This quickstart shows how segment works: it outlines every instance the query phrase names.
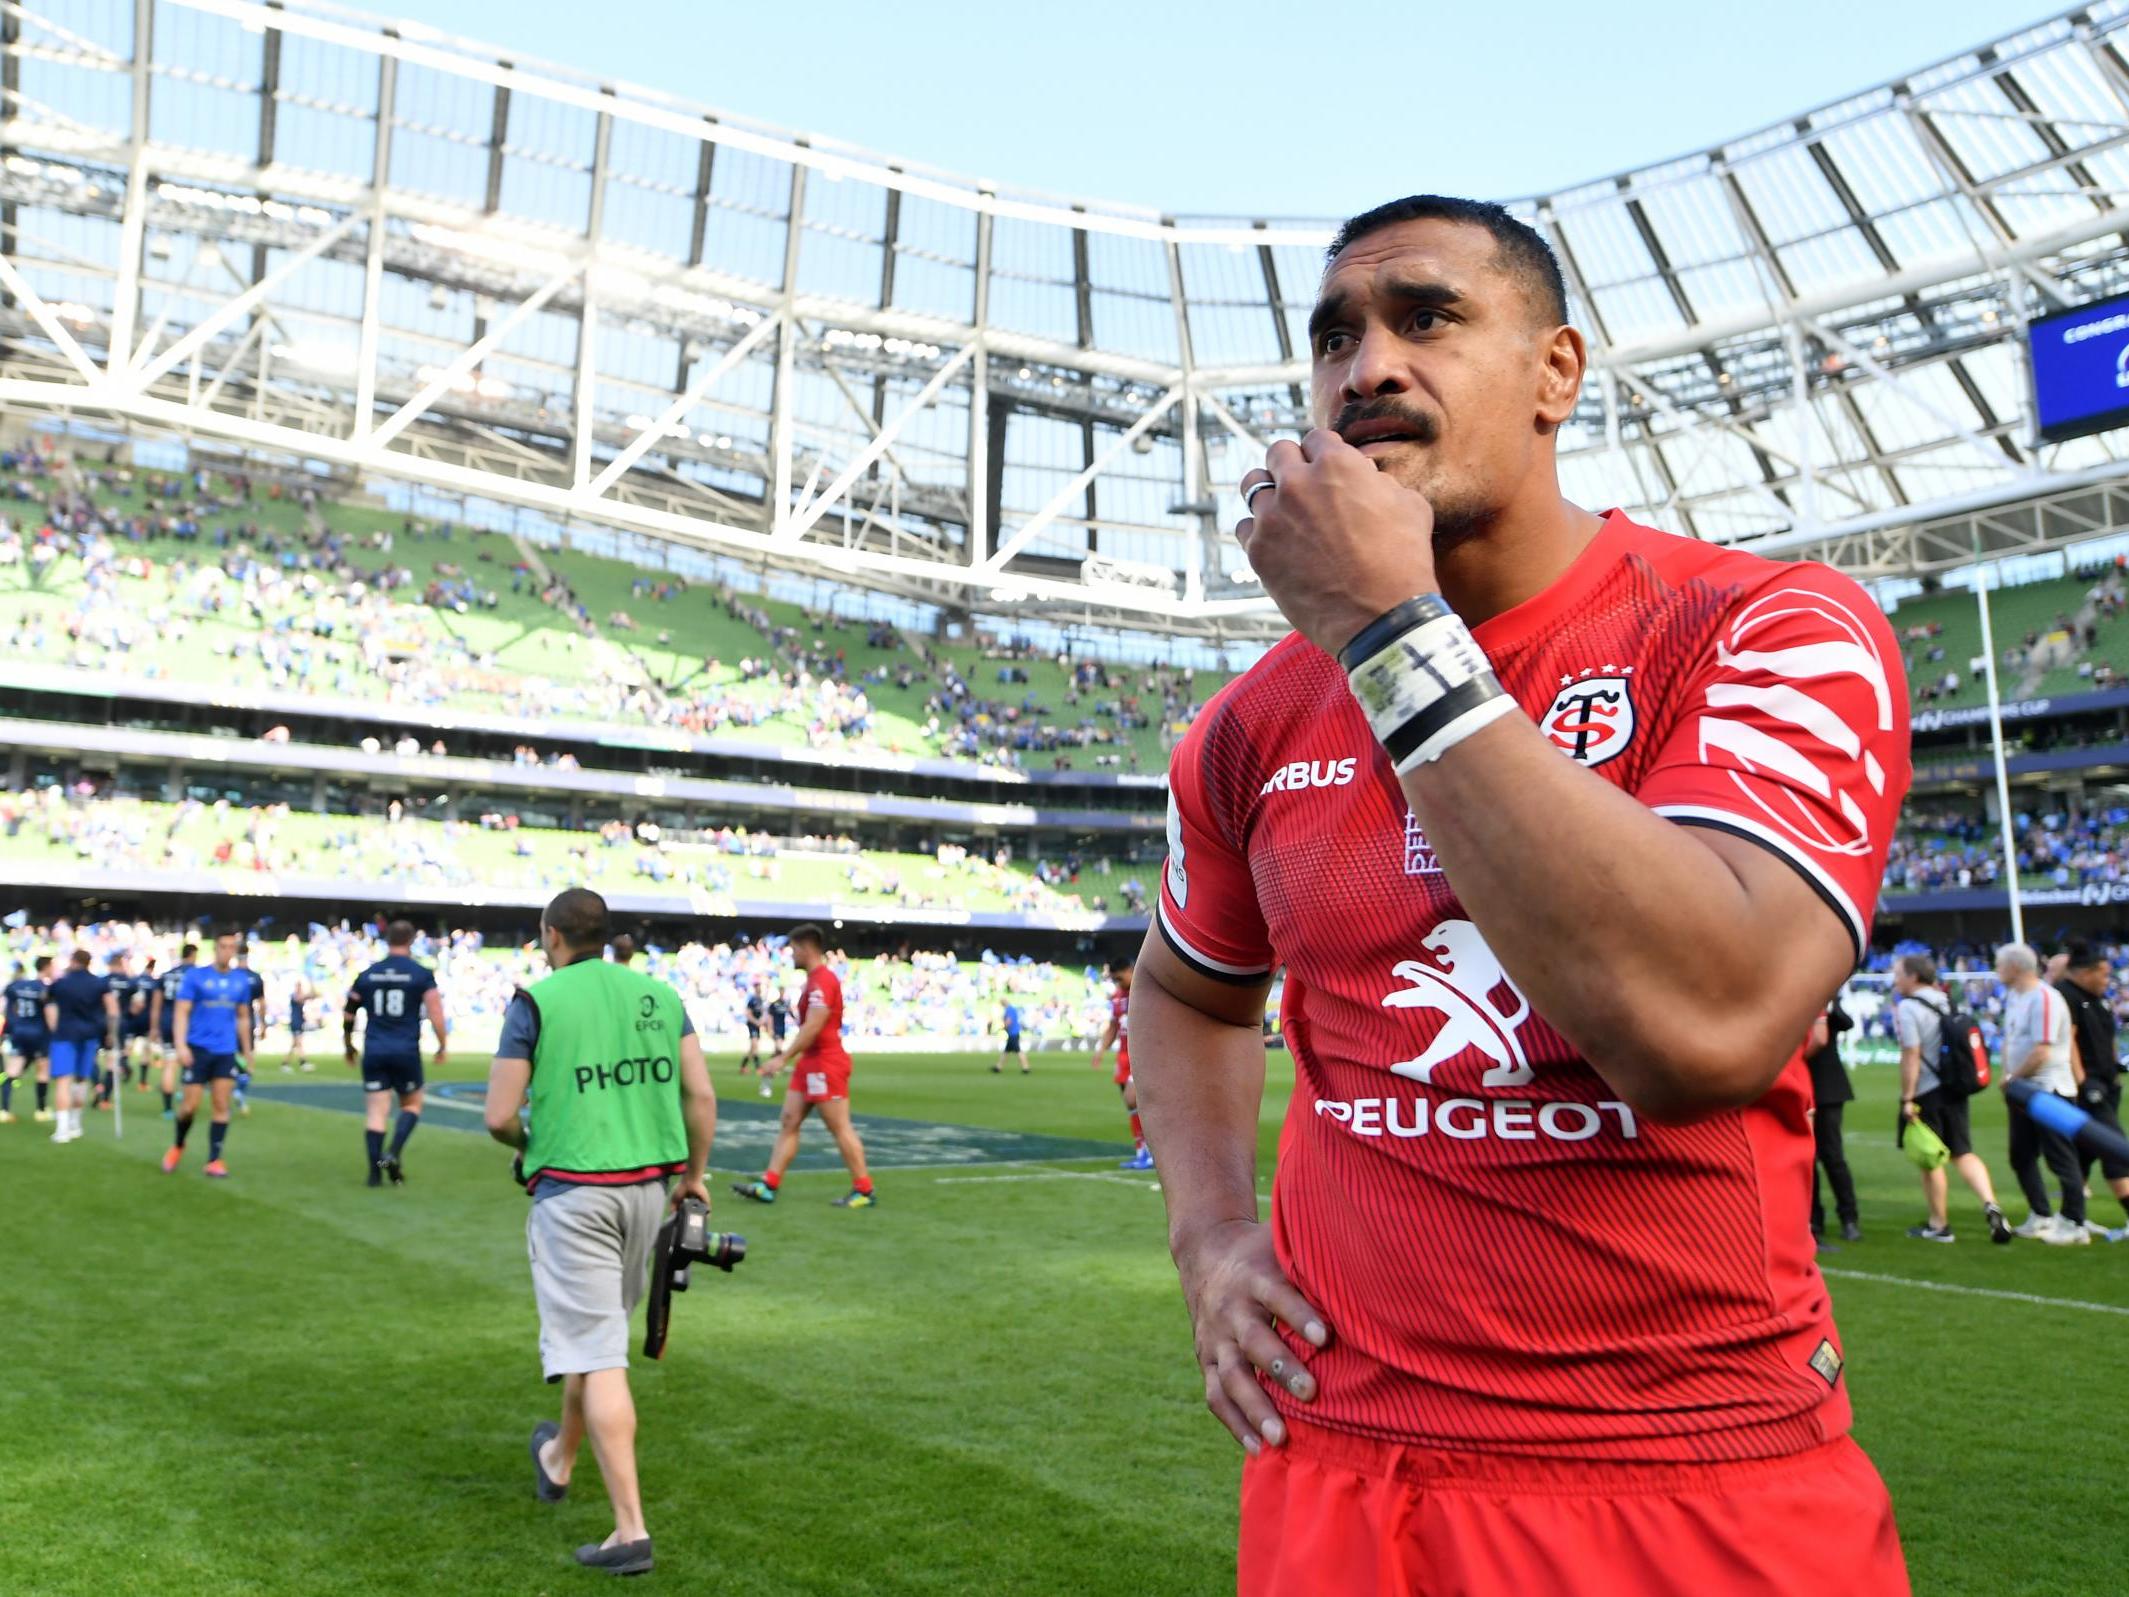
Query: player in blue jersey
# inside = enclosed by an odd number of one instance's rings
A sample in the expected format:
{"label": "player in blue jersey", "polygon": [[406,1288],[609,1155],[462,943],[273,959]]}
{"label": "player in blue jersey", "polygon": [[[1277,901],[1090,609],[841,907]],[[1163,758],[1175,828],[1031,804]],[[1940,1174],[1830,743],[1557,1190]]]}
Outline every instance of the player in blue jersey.
{"label": "player in blue jersey", "polygon": [[51,983],[46,995],[45,1012],[50,1035],[49,1059],[55,1091],[57,1123],[51,1140],[64,1144],[82,1137],[81,1113],[89,1094],[99,1077],[97,1059],[99,1048],[107,1043],[115,1053],[120,1034],[119,1003],[108,978],[91,972],[89,950],[75,949],[67,972]]}
{"label": "player in blue jersey", "polygon": [[0,1028],[4,1028],[6,1051],[4,1076],[0,1076],[0,1124],[15,1123],[11,1107],[14,1085],[26,1068],[35,1067],[36,1123],[47,1123],[53,1118],[48,1110],[49,1078],[48,1052],[50,1036],[45,1011],[51,956],[38,956],[29,970],[17,964],[14,979],[8,984],[0,1004]]}
{"label": "player in blue jersey", "polygon": [[[781,1056],[788,1026],[790,1007],[780,988],[766,1007],[777,1052]],[[773,1097],[773,1092],[770,1077],[774,1072],[761,1072],[760,1095],[765,1098]]]}
{"label": "player in blue jersey", "polygon": [[[418,1124],[423,1102],[424,1078],[420,1052],[422,1020],[426,1016],[436,1039],[435,1065],[440,1072],[448,1065],[447,1026],[442,996],[431,970],[411,957],[416,928],[400,919],[385,928],[387,956],[364,970],[351,985],[343,1012],[344,1049],[349,1066],[357,1065],[355,1035],[358,1018],[365,1026],[361,1067],[366,1098],[367,1185],[403,1184],[402,1151]],[[387,1149],[384,1128],[396,1095],[399,1111]]]}
{"label": "player in blue jersey", "polygon": [[222,1159],[235,1083],[241,1063],[247,1070],[253,1046],[251,981],[249,973],[235,963],[242,934],[232,930],[215,936],[212,966],[191,965],[180,983],[173,1026],[183,1081],[183,1096],[176,1115],[174,1143],[161,1162],[165,1174],[177,1170],[204,1088],[211,1094],[210,1157],[204,1173],[211,1178],[225,1178],[229,1173]]}
{"label": "player in blue jersey", "polygon": [[1030,1064],[1023,1050],[1022,1015],[1019,1006],[1009,998],[1002,1005],[1004,1038],[1000,1054],[991,1068],[993,1073],[1001,1073],[1008,1057],[1017,1057],[1020,1061],[1022,1074],[1030,1073]]}
{"label": "player in blue jersey", "polygon": [[[266,983],[249,965],[248,937],[240,936],[236,958],[236,969],[248,986],[251,1033],[254,1048],[264,1038],[267,1022]],[[248,1117],[252,1059],[248,1052],[239,1062],[234,1087],[234,1102],[238,1115]]]}
{"label": "player in blue jersey", "polygon": [[153,998],[160,985],[155,959],[148,956],[133,977],[131,996],[121,1000],[121,1038],[126,1077],[133,1081],[136,1091],[147,1091],[149,1086],[149,1065],[153,1050],[152,1025]]}
{"label": "player in blue jersey", "polygon": [[747,1049],[739,1066],[740,1073],[758,1072],[762,1061],[761,1036],[766,1010],[761,984],[757,981],[745,1000],[744,1017],[748,1041]]}
{"label": "player in blue jersey", "polygon": [[288,997],[288,1027],[290,1035],[289,1046],[281,1065],[284,1073],[298,1067],[306,1073],[314,1069],[306,1054],[305,1038],[308,1028],[308,1013],[310,1002],[316,995],[303,975],[299,973],[291,979]]}
{"label": "player in blue jersey", "polygon": [[157,980],[156,989],[150,994],[150,1030],[162,1059],[160,1088],[163,1100],[163,1115],[166,1120],[174,1119],[175,1097],[178,1086],[179,1067],[174,1026],[177,1002],[185,975],[197,963],[198,945],[188,941],[182,945],[179,962],[168,967]]}

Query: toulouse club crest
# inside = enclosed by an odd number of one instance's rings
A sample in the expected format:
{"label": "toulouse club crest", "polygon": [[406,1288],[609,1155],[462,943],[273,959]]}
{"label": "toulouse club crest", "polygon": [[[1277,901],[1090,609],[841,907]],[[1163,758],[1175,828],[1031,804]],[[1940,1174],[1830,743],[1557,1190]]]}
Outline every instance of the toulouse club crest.
{"label": "toulouse club crest", "polygon": [[1599,766],[1621,753],[1630,741],[1635,727],[1635,711],[1630,689],[1631,668],[1606,665],[1601,671],[1588,669],[1566,678],[1540,723],[1540,730],[1556,748],[1587,767]]}

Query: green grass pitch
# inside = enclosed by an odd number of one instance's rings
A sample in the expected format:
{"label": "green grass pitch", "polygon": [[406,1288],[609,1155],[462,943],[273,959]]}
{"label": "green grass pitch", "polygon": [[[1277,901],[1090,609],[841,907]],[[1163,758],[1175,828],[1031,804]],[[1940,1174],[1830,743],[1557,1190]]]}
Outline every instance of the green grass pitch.
{"label": "green grass pitch", "polygon": [[[525,1434],[555,1403],[539,1380],[520,1197],[464,1092],[431,1110],[409,1152],[405,1189],[364,1190],[360,1121],[329,1106],[346,1074],[331,1060],[288,1096],[264,1097],[231,1134],[231,1182],[204,1182],[197,1149],[176,1178],[156,1171],[167,1128],[132,1095],[122,1143],[101,1114],[82,1143],[55,1149],[28,1119],[0,1130],[7,1255],[0,1288],[0,1592],[31,1597],[536,1594],[589,1589],[567,1551],[610,1527],[589,1451],[568,1504],[537,1505],[526,1477]],[[841,1180],[825,1160],[800,1167],[771,1211],[717,1193],[717,1223],[745,1232],[753,1253],[733,1278],[699,1270],[663,1364],[636,1367],[646,1508],[661,1560],[651,1583],[678,1591],[808,1594],[1209,1594],[1230,1591],[1238,1454],[1203,1407],[1155,1190],[1113,1168],[1124,1134],[1115,1092],[1080,1056],[1038,1056],[1034,1077],[993,1076],[979,1057],[860,1056],[856,1107],[879,1118],[879,1209],[831,1210]],[[2129,1336],[2129,1246],[1990,1248],[1970,1199],[1954,1197],[1959,1246],[1930,1248],[1901,1235],[1920,1210],[1913,1173],[1891,1148],[1891,1072],[1865,1069],[1849,1126],[1869,1239],[1828,1257],[1862,1440],[1892,1484],[1918,1592],[1940,1597],[2091,1597],[2127,1590],[2121,1350]],[[716,1063],[732,1135],[722,1168],[752,1168],[764,1108],[725,1058]],[[1991,1096],[1976,1114],[1981,1149],[2004,1178],[2001,1105]],[[1262,1150],[1268,1172],[1284,1086],[1276,1054]]]}

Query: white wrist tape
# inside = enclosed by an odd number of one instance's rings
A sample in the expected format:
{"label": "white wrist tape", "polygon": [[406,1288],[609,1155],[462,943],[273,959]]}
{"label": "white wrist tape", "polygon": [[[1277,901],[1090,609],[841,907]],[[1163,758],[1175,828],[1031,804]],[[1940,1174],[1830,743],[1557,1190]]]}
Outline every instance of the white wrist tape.
{"label": "white wrist tape", "polygon": [[[1363,632],[1340,656],[1347,666],[1350,687],[1400,775],[1436,759],[1480,729],[1518,708],[1515,701],[1502,689],[1486,657],[1459,618],[1431,594],[1402,605]],[[1354,661],[1355,644],[1368,650],[1365,658]]]}

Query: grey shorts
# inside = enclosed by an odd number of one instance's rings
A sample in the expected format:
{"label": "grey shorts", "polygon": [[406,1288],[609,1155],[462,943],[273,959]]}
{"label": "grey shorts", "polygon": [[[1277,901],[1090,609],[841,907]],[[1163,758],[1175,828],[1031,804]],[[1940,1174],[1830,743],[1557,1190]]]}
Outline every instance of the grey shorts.
{"label": "grey shorts", "polygon": [[618,1187],[576,1185],[535,1199],[527,1223],[527,1241],[540,1324],[540,1351],[545,1377],[552,1383],[567,1375],[628,1366],[629,1316],[645,1292],[649,1262],[666,1207],[665,1182],[653,1181]]}

